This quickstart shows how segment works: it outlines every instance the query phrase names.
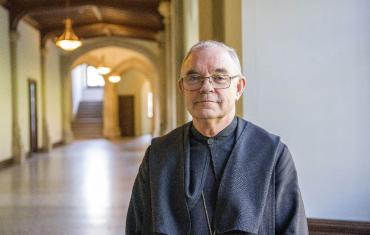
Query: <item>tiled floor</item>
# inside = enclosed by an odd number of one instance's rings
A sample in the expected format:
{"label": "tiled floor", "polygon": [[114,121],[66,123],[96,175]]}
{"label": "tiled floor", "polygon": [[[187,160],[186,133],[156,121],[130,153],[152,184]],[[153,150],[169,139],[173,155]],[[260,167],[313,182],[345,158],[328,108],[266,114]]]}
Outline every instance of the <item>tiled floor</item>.
{"label": "tiled floor", "polygon": [[70,145],[57,148],[49,153],[38,154],[27,160],[24,164],[10,167],[0,170],[0,235],[16,234],[39,235],[50,234],[57,235],[61,234],[76,235],[99,235],[124,234],[125,219],[133,182],[145,150],[150,142],[150,136],[133,139],[129,139],[113,142],[102,139],[78,141]]}

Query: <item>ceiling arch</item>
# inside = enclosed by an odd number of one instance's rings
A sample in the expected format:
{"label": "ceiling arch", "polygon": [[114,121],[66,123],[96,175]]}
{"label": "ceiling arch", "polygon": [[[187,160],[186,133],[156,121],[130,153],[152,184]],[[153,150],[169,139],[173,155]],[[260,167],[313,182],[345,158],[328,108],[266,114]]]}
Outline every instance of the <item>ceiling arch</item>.
{"label": "ceiling arch", "polygon": [[61,59],[63,64],[69,69],[75,66],[79,58],[84,55],[92,51],[103,48],[110,47],[116,47],[122,49],[126,49],[137,53],[137,55],[141,55],[147,59],[154,67],[159,68],[159,56],[157,48],[158,44],[156,43],[133,39],[126,39],[113,37],[108,39],[106,38],[98,38],[90,41],[86,43],[81,47],[75,50],[76,51],[69,52],[63,55]]}
{"label": "ceiling arch", "polygon": [[66,0],[2,0],[0,4],[7,8],[10,14],[10,30],[16,30],[20,20],[24,19],[38,29],[41,33],[42,38],[48,38],[55,37],[62,33],[64,28],[63,22],[66,17],[70,17],[74,22],[74,29],[75,33],[85,39],[106,36],[112,36],[136,38],[151,40],[155,40],[155,34],[163,29],[163,19],[158,10],[160,0],[71,0],[68,9],[66,6]]}

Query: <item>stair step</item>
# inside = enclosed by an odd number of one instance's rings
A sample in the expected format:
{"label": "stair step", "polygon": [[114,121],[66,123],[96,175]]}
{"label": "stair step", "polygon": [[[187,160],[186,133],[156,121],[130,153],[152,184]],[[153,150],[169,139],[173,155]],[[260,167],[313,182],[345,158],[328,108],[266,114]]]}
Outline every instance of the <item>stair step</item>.
{"label": "stair step", "polygon": [[102,111],[103,107],[102,102],[88,101],[82,101],[79,105],[78,111],[75,119],[72,125],[73,132],[76,139],[98,138],[102,138],[103,121],[102,116],[103,118]]}
{"label": "stair step", "polygon": [[103,122],[101,118],[77,118],[72,122],[75,124],[102,124]]}

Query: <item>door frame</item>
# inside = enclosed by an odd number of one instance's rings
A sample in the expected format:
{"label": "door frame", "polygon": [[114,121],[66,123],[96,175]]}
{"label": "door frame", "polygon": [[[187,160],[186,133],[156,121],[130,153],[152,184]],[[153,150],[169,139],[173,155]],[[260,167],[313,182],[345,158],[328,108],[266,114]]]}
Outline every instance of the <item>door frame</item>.
{"label": "door frame", "polygon": [[[37,152],[38,150],[38,108],[37,89],[37,81],[34,79],[29,78],[28,80],[28,84],[27,88],[28,92],[28,104],[29,110],[28,108],[29,122],[29,145],[30,143],[29,153]],[[34,94],[34,103],[35,109],[34,116],[33,118],[32,113],[31,109],[32,107],[32,103],[31,90],[30,92],[31,85],[34,85],[35,89]],[[32,128],[32,120],[36,121],[35,122],[34,124],[35,126],[35,135],[33,135]]]}
{"label": "door frame", "polygon": [[[135,127],[135,95],[119,95],[118,98],[118,110],[119,126],[121,130],[121,137],[131,137],[135,136],[136,132]],[[122,99],[124,98],[130,98],[131,101],[132,99],[132,109],[130,113],[132,113],[132,124],[131,122],[132,128],[132,135],[123,135],[123,129],[121,125],[122,124],[121,121],[123,117],[121,116],[122,112],[121,110],[122,104]]]}

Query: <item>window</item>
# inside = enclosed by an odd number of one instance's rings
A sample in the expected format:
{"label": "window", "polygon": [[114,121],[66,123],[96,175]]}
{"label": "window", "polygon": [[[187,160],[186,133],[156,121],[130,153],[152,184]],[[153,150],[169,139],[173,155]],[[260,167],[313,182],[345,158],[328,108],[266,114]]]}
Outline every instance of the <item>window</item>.
{"label": "window", "polygon": [[147,96],[148,111],[147,114],[148,118],[152,118],[153,116],[153,93],[151,92],[149,92]]}
{"label": "window", "polygon": [[97,69],[93,66],[88,66],[86,72],[86,81],[87,87],[92,88],[103,87],[105,84],[104,78],[100,75]]}

